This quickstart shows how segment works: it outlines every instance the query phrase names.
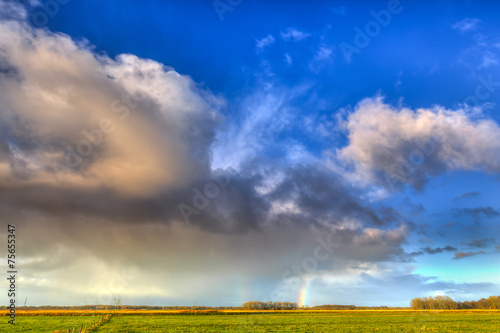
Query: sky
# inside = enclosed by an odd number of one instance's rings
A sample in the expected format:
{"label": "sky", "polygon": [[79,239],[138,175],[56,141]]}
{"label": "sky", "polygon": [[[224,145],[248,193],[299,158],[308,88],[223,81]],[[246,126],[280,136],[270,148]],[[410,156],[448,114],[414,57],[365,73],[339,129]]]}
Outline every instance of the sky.
{"label": "sky", "polygon": [[[408,306],[413,297],[445,295],[462,302],[500,294],[500,188],[500,64],[499,3],[492,1],[296,1],[204,0],[192,1],[0,0],[0,252],[7,258],[7,225],[16,226],[17,301],[19,305],[66,305],[111,304],[120,297],[123,304],[237,306],[248,301],[288,301],[309,306],[325,304]],[[3,278],[0,288],[9,289]]]}

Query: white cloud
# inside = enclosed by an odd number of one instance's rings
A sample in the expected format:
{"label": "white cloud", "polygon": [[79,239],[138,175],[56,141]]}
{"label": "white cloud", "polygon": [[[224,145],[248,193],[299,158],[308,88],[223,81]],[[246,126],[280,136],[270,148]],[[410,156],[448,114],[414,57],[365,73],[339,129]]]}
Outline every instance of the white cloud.
{"label": "white cloud", "polygon": [[336,152],[340,161],[353,166],[356,178],[365,182],[388,186],[394,182],[407,183],[417,187],[423,186],[428,176],[437,174],[450,170],[474,170],[492,173],[500,173],[500,128],[494,121],[486,119],[471,120],[465,110],[452,111],[438,106],[428,109],[396,108],[383,102],[382,97],[364,99],[358,104],[345,123],[349,144]]}
{"label": "white cloud", "polygon": [[320,46],[319,50],[318,50],[314,59],[314,60],[319,61],[329,60],[332,55],[333,49],[332,47],[328,47],[323,45],[324,46]]}
{"label": "white cloud", "polygon": [[271,35],[269,35],[257,41],[256,42],[256,47],[258,52],[262,51],[267,47],[271,45],[275,42],[275,38]]}
{"label": "white cloud", "polygon": [[309,64],[309,68],[313,71],[316,71],[322,68],[327,64],[331,62],[334,54],[333,53],[334,47],[332,46],[328,46],[324,44],[320,45],[315,55]]}
{"label": "white cloud", "polygon": [[5,20],[11,20],[9,19],[17,20],[21,20],[26,18],[27,14],[26,10],[21,4],[11,1],[0,1],[0,19]]}
{"label": "white cloud", "polygon": [[494,53],[490,51],[485,51],[484,55],[483,56],[481,64],[480,63],[479,68],[488,68],[495,65],[498,65],[499,61],[498,56]]}
{"label": "white cloud", "polygon": [[457,22],[452,25],[452,28],[459,31],[463,33],[464,32],[471,31],[476,29],[478,24],[481,22],[479,19],[473,18],[465,18],[464,20]]}
{"label": "white cloud", "polygon": [[338,6],[340,7],[330,7],[330,10],[336,14],[338,15],[345,16],[347,15],[347,7],[343,6]]}
{"label": "white cloud", "polygon": [[294,28],[288,28],[285,32],[281,32],[281,36],[283,40],[288,41],[300,41],[305,39],[309,37],[311,35],[308,33],[306,33],[298,30]]}
{"label": "white cloud", "polygon": [[308,84],[289,89],[282,89],[263,83],[261,89],[247,96],[238,106],[241,111],[240,116],[234,116],[228,123],[226,128],[218,133],[217,138],[213,146],[213,169],[231,167],[239,171],[245,162],[260,155],[267,149],[282,149],[288,155],[295,151],[281,140],[276,139],[282,132],[288,129],[293,122],[294,114],[292,105],[294,98],[301,96],[311,88]]}

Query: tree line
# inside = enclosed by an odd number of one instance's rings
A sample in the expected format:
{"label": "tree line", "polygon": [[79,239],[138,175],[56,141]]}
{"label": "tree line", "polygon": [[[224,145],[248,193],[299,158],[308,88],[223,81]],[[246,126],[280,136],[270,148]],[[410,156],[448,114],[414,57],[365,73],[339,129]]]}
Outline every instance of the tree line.
{"label": "tree line", "polygon": [[285,302],[273,302],[269,301],[265,302],[251,301],[249,302],[243,303],[242,308],[246,310],[293,310],[298,308],[298,307],[297,303]]}
{"label": "tree line", "polygon": [[265,302],[253,301],[244,303],[241,307],[241,309],[248,310],[293,310],[297,309],[318,310],[352,310],[356,309],[377,310],[399,309],[399,307],[375,306],[371,307],[361,306],[363,307],[358,307],[354,305],[333,305],[331,304],[319,305],[312,307],[306,306],[308,305],[299,306],[294,302],[273,302],[269,301]]}
{"label": "tree line", "polygon": [[412,309],[423,309],[427,310],[440,309],[500,309],[500,296],[491,296],[487,298],[482,298],[477,301],[471,301],[457,302],[453,300],[447,296],[436,296],[434,297],[425,297],[415,298],[411,300],[410,304]]}

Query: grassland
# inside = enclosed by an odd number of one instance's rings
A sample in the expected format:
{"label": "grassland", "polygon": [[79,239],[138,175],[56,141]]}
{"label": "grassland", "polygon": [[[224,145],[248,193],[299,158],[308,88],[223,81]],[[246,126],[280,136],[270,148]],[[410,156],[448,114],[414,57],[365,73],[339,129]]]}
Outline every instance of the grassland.
{"label": "grassland", "polygon": [[[304,311],[297,310],[295,311],[267,311],[263,313],[248,311],[225,311],[217,314],[187,313],[182,314],[178,311],[123,311],[115,313],[110,320],[93,331],[98,333],[111,332],[270,332],[495,332],[500,331],[500,311],[496,310],[423,311],[395,310]],[[87,313],[83,316],[72,313],[57,315],[44,315],[18,316],[15,328],[7,324],[7,317],[1,317],[0,332],[62,332],[90,321],[92,313]]]}
{"label": "grassland", "polygon": [[69,332],[67,331],[90,323],[92,317],[86,316],[48,315],[50,316],[18,316],[16,319],[16,324],[14,325],[7,323],[7,317],[0,317],[2,321],[0,324],[0,332],[18,333],[25,332]]}

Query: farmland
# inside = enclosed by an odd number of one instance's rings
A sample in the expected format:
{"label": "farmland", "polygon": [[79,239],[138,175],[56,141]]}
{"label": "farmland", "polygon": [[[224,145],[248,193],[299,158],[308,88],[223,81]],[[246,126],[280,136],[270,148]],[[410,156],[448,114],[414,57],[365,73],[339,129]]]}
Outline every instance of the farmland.
{"label": "farmland", "polygon": [[[258,332],[425,332],[491,332],[500,330],[500,310],[485,310],[457,311],[453,310],[437,311],[389,310],[309,311],[245,311],[229,310],[216,312],[156,311],[122,311],[114,312],[110,320],[91,331],[94,332]],[[7,318],[4,313],[0,327],[0,332],[66,332],[101,318],[104,312],[97,311],[80,313],[67,311],[60,313],[47,311],[43,313],[19,313],[15,326],[7,324]]]}

